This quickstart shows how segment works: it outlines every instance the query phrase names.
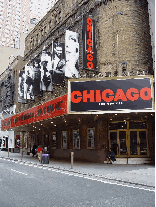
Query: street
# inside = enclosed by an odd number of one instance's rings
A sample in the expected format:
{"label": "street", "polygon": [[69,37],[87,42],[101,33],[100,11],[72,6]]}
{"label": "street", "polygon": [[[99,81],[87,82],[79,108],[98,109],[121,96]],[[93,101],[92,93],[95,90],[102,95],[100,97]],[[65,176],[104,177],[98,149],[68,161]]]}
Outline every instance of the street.
{"label": "street", "polygon": [[137,207],[141,206],[148,207],[154,207],[155,203],[155,188],[144,186],[135,185],[130,183],[126,184],[121,182],[117,182],[95,177],[96,176],[79,173],[74,173],[71,169],[71,172],[57,169],[51,168],[45,165],[34,164],[30,164],[3,158],[4,159],[0,158],[0,170],[1,174],[0,181],[0,207],[14,207],[18,206],[25,207],[40,207],[44,206],[49,207],[85,207],[89,206],[98,207],[104,206],[109,207]]}

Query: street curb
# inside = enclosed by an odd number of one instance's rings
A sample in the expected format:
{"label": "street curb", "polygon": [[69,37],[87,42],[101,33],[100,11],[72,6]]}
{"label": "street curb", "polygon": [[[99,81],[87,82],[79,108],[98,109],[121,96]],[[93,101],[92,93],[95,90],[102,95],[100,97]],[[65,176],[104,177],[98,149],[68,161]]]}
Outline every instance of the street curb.
{"label": "street curb", "polygon": [[0,158],[9,159],[15,161],[22,162],[27,164],[31,164],[39,166],[43,166],[44,167],[56,169],[64,171],[71,172],[83,175],[94,176],[99,178],[106,179],[111,181],[115,181],[119,182],[132,184],[134,185],[138,185],[142,186],[147,187],[155,188],[155,186],[152,186],[140,183],[133,182],[121,180],[121,179],[110,178],[106,176],[99,175],[87,173],[81,172],[80,171],[78,172],[74,170],[62,168],[60,167],[50,166],[38,163],[32,163],[34,162],[20,160],[13,158],[6,157],[0,156]]}

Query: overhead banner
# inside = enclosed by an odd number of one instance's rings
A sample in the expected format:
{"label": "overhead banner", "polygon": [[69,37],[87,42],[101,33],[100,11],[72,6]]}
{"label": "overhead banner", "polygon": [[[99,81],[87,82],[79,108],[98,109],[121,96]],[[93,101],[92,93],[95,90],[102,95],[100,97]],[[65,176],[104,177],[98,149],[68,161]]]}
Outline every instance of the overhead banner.
{"label": "overhead banner", "polygon": [[142,110],[140,111],[150,110],[154,110],[153,95],[154,94],[153,89],[153,80],[152,76],[145,77],[139,77],[133,78],[129,77],[125,78],[120,78],[93,80],[83,79],[75,81],[69,80],[68,85],[68,114],[77,113],[109,113],[133,111]]}
{"label": "overhead banner", "polygon": [[95,70],[96,68],[97,61],[96,56],[97,58],[96,49],[95,30],[95,20],[93,20],[90,16],[88,17],[84,16],[83,19],[82,39],[83,47],[83,69]]}
{"label": "overhead banner", "polygon": [[63,95],[65,96],[62,96],[47,102],[35,107],[23,112],[10,117],[6,119],[2,120],[1,125],[1,130],[5,130],[11,128],[20,126],[37,122],[42,120],[51,118],[62,115],[67,113],[67,95]]}

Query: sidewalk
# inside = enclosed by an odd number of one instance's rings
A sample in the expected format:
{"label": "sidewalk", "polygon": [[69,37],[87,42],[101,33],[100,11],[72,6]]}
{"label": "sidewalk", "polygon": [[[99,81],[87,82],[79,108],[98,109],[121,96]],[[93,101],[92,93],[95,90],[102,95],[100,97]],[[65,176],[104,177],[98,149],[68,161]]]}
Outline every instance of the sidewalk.
{"label": "sidewalk", "polygon": [[[118,165],[104,164],[84,162],[74,162],[74,164],[73,171],[97,176],[101,176],[107,179],[111,179],[125,182],[143,185],[155,187],[155,166],[149,165]],[[49,164],[45,166],[47,166],[66,170],[71,170],[71,166],[70,162],[57,160],[50,158]],[[37,157],[32,157],[32,155],[23,155],[22,161],[25,162],[30,162],[34,164],[40,164]],[[19,153],[9,153],[9,157],[15,159],[19,161],[21,160],[21,154]],[[8,152],[2,151],[0,151],[0,157],[8,157]]]}

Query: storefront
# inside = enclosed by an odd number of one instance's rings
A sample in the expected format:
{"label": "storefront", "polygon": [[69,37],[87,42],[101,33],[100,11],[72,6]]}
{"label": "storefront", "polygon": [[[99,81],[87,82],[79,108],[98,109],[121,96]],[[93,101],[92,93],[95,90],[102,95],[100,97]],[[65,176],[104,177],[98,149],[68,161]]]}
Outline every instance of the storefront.
{"label": "storefront", "polygon": [[2,130],[10,129],[23,132],[22,146],[28,149],[27,151],[31,152],[33,144],[41,145],[52,157],[62,159],[70,159],[70,151],[74,151],[74,158],[83,161],[104,162],[110,148],[115,152],[117,158],[120,157],[133,157],[137,158],[150,157],[154,156],[153,150],[154,136],[155,132],[154,125],[154,109],[152,76],[141,77],[133,78],[132,77],[107,79],[91,79],[70,80],[68,83],[68,94],[49,101],[16,115],[2,121]]}
{"label": "storefront", "polygon": [[115,153],[117,157],[127,157],[127,153],[128,153],[128,157],[144,157],[149,156],[148,137],[147,125],[146,121],[126,121],[126,120],[122,122],[110,122],[109,125],[109,146]]}

